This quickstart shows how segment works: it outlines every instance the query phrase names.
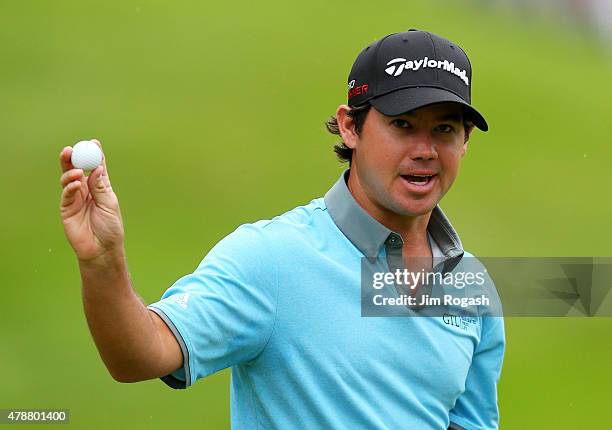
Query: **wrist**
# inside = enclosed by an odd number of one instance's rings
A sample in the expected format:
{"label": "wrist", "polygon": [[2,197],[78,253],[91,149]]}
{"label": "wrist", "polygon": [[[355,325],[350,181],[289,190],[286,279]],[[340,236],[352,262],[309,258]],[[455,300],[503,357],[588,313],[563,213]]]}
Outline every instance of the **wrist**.
{"label": "wrist", "polygon": [[122,268],[126,265],[126,261],[124,248],[123,245],[107,250],[95,257],[84,259],[77,256],[78,263],[81,270],[97,270],[102,269],[106,271],[111,270],[114,268]]}

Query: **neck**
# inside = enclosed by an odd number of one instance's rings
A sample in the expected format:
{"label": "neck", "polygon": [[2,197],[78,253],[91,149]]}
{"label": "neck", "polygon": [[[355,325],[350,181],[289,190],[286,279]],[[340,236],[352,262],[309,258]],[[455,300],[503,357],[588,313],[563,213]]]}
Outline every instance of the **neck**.
{"label": "neck", "polygon": [[404,242],[404,254],[414,255],[425,254],[430,255],[429,245],[427,237],[427,228],[431,215],[431,211],[425,214],[414,216],[398,214],[380,205],[368,196],[359,180],[358,175],[351,171],[347,185],[351,193],[359,205],[371,216],[384,226],[400,235]]}

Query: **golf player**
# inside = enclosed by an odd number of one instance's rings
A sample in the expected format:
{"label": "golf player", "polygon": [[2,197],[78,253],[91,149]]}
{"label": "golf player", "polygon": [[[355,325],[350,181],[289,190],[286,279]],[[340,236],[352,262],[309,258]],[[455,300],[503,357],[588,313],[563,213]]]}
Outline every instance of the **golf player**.
{"label": "golf player", "polygon": [[276,217],[242,225],[215,245],[192,273],[183,276],[167,289],[159,301],[146,306],[131,286],[124,247],[124,230],[117,197],[111,186],[106,160],[87,177],[70,163],[71,147],[61,150],[62,190],[60,209],[65,233],[77,256],[81,276],[84,307],[90,331],[104,363],[116,381],[131,382],[159,378],[172,388],[185,388],[220,369],[231,368],[231,421],[233,429],[415,429],[498,429],[497,383],[500,375],[505,343],[502,317],[482,316],[467,319],[451,313],[424,317],[362,317],[362,264],[366,261],[383,261],[397,255],[405,266],[451,273],[468,257],[455,230],[438,204],[456,179],[473,127],[487,131],[486,119],[471,105],[472,69],[466,54],[457,44],[429,32],[412,30],[389,35],[370,44],[359,53],[348,76],[347,103],[340,105],[326,127],[342,140],[333,149],[349,166],[323,196]]}

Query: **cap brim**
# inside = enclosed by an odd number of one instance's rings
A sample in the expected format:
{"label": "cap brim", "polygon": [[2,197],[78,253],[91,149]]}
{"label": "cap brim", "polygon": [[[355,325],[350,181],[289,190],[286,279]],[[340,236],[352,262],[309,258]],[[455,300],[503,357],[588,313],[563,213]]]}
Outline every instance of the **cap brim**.
{"label": "cap brim", "polygon": [[488,125],[485,119],[479,112],[457,95],[449,91],[443,89],[432,87],[412,87],[397,90],[370,100],[370,103],[380,112],[388,116],[393,116],[402,114],[432,104],[446,102],[453,102],[461,104],[465,109],[474,125],[483,131],[488,131]]}

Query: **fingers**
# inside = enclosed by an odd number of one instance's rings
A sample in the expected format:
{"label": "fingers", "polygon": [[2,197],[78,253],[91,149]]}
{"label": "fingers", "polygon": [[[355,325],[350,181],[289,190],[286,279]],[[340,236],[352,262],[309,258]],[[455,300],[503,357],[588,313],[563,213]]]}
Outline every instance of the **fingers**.
{"label": "fingers", "polygon": [[104,187],[102,188],[100,187],[98,183],[100,178],[102,177],[102,173],[104,169],[103,166],[98,166],[97,168],[93,170],[87,179],[87,183],[90,190],[99,192],[104,190],[106,188],[106,184],[107,183],[103,182]]}
{"label": "fingers", "polygon": [[102,160],[103,171],[102,175],[106,177],[107,178],[109,178],[108,173],[106,162],[106,157],[102,148],[102,146],[99,140],[95,139],[91,139],[91,141],[96,143],[100,148],[102,152],[103,155]]}
{"label": "fingers", "polygon": [[111,210],[116,210],[117,202],[116,196],[114,194],[110,185],[108,178],[103,174],[104,170],[103,166],[98,166],[88,178],[87,187],[88,185],[92,197],[96,204],[96,205],[104,207]]}
{"label": "fingers", "polygon": [[63,189],[61,197],[61,207],[67,207],[71,205],[74,201],[77,196],[80,189],[81,189],[82,183],[77,180],[67,184]]}
{"label": "fingers", "polygon": [[63,173],[60,179],[60,184],[62,188],[63,188],[70,183],[76,180],[82,180],[82,178],[84,173],[82,169],[71,169]]}
{"label": "fingers", "polygon": [[62,170],[62,172],[66,172],[69,170],[74,169],[74,166],[72,164],[71,159],[72,151],[72,147],[68,146],[63,148],[60,154],[60,163]]}

